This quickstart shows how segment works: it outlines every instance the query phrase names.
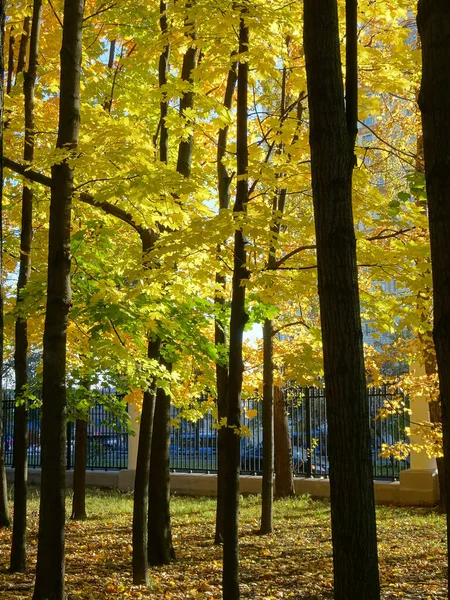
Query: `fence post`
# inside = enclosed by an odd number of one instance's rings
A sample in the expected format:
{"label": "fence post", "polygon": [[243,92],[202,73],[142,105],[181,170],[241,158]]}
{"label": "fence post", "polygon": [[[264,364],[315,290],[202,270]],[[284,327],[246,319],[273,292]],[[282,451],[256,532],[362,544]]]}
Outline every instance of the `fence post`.
{"label": "fence post", "polygon": [[307,462],[306,463],[306,476],[311,478],[312,474],[312,459],[311,436],[311,409],[309,387],[305,387],[305,395],[304,399],[305,403],[306,431]]}

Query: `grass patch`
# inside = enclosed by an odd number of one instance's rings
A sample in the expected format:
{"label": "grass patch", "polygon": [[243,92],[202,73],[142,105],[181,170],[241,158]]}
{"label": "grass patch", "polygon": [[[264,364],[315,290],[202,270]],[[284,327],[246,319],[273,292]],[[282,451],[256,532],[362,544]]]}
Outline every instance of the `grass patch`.
{"label": "grass patch", "polygon": [[[178,560],[171,565],[150,570],[151,586],[148,590],[131,585],[131,541],[132,495],[118,492],[89,489],[87,499],[88,520],[83,522],[68,522],[66,530],[67,578],[68,600],[100,600],[116,598],[174,599],[196,598],[202,600],[221,597],[221,549],[212,545],[215,514],[215,499],[174,497],[172,503],[173,536]],[[306,496],[275,502],[275,533],[270,536],[258,536],[260,509],[260,497],[242,497],[240,539],[242,597],[254,600],[286,598],[311,600],[332,598],[332,557],[329,502],[315,501]],[[406,600],[433,600],[446,597],[446,571],[445,518],[433,509],[415,508],[379,507],[377,511],[378,521],[380,569],[384,600],[399,598]],[[32,488],[30,492],[28,541],[29,549],[29,572],[12,576],[7,572],[11,530],[0,530],[0,600],[31,600],[36,556],[38,523],[38,491]],[[69,514],[71,502],[68,496],[67,509]]]}

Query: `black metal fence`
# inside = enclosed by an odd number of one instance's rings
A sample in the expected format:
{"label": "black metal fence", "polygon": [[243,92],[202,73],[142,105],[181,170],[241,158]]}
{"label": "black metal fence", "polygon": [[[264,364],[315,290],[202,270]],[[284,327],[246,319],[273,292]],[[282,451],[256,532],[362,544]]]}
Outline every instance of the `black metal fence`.
{"label": "black metal fence", "polygon": [[[293,470],[296,475],[308,477],[322,477],[328,475],[327,441],[327,427],[324,390],[320,388],[285,389],[285,400],[292,445]],[[175,419],[178,425],[171,428],[170,465],[173,471],[196,472],[215,472],[217,468],[217,423],[212,414],[207,414],[195,423],[181,419]],[[384,419],[377,418],[379,410],[391,406],[392,396],[387,388],[372,388],[368,391],[373,469],[374,478],[397,479],[402,470],[409,468],[409,460],[399,461],[393,458],[383,458],[379,456],[383,445],[407,440],[404,428],[410,424],[407,413],[392,414]],[[90,409],[88,429],[88,469],[108,470],[128,468],[128,435],[115,418],[111,416],[103,405],[98,405]],[[262,470],[262,407],[260,400],[251,399],[244,402],[243,413],[243,423],[248,429],[249,435],[241,438],[241,470],[243,474],[260,474]],[[13,429],[14,399],[12,393],[5,393],[3,405],[3,427],[6,464],[13,465]],[[40,408],[31,408],[29,412],[29,439],[28,458],[30,467],[40,467]],[[75,424],[70,421],[67,432],[67,469],[73,468],[74,456]],[[173,409],[172,417],[177,417],[178,411]]]}
{"label": "black metal fence", "polygon": [[[126,469],[128,465],[128,433],[117,418],[110,414],[103,405],[98,404],[90,408],[89,412],[87,444],[87,469],[111,470]],[[28,413],[28,464],[30,468],[37,468],[41,466],[40,426],[41,414],[41,408],[29,408]],[[6,466],[12,466],[13,460],[14,426],[14,393],[7,390],[4,394],[3,407],[3,430]],[[67,452],[66,457],[67,469],[72,469],[74,465],[75,423],[71,421],[67,425]]]}
{"label": "black metal fence", "polygon": [[[328,475],[329,469],[327,454],[327,429],[325,395],[323,388],[290,388],[284,391],[292,448],[293,471],[297,476],[314,477],[323,477]],[[178,427],[171,428],[170,463],[172,470],[192,472],[215,472],[217,468],[217,431],[215,419],[210,414],[195,423],[180,420]],[[400,461],[394,458],[383,458],[379,456],[383,444],[390,445],[400,441],[407,441],[405,427],[409,425],[409,418],[407,413],[392,414],[383,419],[377,418],[380,409],[389,408],[392,404],[393,397],[388,388],[369,388],[368,395],[370,418],[372,461],[374,478],[385,479],[398,479],[401,470],[409,468],[409,459]],[[241,438],[241,473],[246,474],[261,474],[263,465],[262,434],[262,405],[260,401],[251,399],[244,402],[242,423],[249,429],[249,435]]]}

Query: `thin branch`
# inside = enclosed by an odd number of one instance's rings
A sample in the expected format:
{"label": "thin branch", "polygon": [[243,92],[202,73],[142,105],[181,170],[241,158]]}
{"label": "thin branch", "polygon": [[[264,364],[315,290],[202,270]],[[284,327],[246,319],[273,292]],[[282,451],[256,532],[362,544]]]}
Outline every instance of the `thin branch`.
{"label": "thin branch", "polygon": [[273,263],[270,270],[275,270],[281,267],[287,260],[296,255],[304,251],[309,250],[315,250],[317,245],[306,245],[297,248],[289,252]]}
{"label": "thin branch", "polygon": [[50,6],[54,15],[56,18],[58,22],[62,29],[63,25],[63,24],[56,11],[52,4],[51,0],[48,0]]}
{"label": "thin branch", "polygon": [[309,330],[310,326],[305,323],[304,320],[300,320],[280,326],[278,329],[274,330],[273,331],[272,335],[274,336],[281,332],[283,330],[290,327],[297,325],[302,325]]}

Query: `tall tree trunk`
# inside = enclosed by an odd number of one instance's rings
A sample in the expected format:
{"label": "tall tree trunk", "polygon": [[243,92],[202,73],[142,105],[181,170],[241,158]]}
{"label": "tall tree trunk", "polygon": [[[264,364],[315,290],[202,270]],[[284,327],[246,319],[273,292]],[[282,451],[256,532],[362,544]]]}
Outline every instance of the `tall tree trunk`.
{"label": "tall tree trunk", "polygon": [[[170,518],[170,464],[169,460],[170,440],[170,396],[162,389],[157,389],[150,463],[149,489],[148,536],[148,556],[150,564],[166,564],[175,558],[175,553],[172,542]],[[192,124],[187,114],[194,108],[193,73],[197,63],[198,49],[194,41],[197,39],[196,26],[188,13],[185,20],[186,36],[192,45],[187,49],[183,59],[181,79],[189,84],[189,89],[181,95],[179,109],[180,116],[184,117],[189,128]],[[194,139],[191,131],[186,140],[182,140],[179,144],[176,169],[178,173],[190,179]],[[161,112],[161,144],[165,138],[165,145],[160,147],[160,159],[167,163],[168,159],[167,152],[168,146],[166,129],[163,138],[163,130],[164,118]],[[161,355],[160,364],[170,371],[172,367]],[[168,57],[159,65],[167,68]],[[187,12],[194,2],[186,2]],[[168,27],[161,22],[161,30]]]}
{"label": "tall tree trunk", "polygon": [[[27,481],[27,454],[28,438],[27,389],[28,380],[27,367],[28,343],[28,325],[26,317],[18,316],[15,325],[15,391],[16,405],[14,415],[14,514],[10,566],[12,572],[24,571],[26,567]],[[35,117],[34,112],[34,90],[37,73],[42,0],[34,0],[31,23],[30,45],[28,70],[24,74],[24,106],[25,122],[24,151],[23,155],[25,163],[32,163],[34,156]],[[31,249],[33,232],[32,225],[33,201],[33,190],[24,183],[22,199],[22,210],[19,273],[17,287],[17,308],[22,302],[22,294],[28,283],[31,272]],[[26,30],[28,36],[29,23]]]}
{"label": "tall tree trunk", "polygon": [[304,0],[304,44],[309,101],[312,184],[317,246],[318,280],[324,361],[325,386],[327,397],[328,443],[334,571],[334,597],[338,600],[378,600],[380,596],[373,483],[368,412],[361,327],[355,235],[352,211],[352,174],[355,162],[354,145],[357,132],[357,110],[356,31],[357,21],[356,0],[346,1],[346,93],[345,104],[341,68],[337,0]]}
{"label": "tall tree trunk", "polygon": [[241,9],[239,35],[239,50],[240,60],[238,70],[237,95],[237,176],[236,196],[233,211],[235,220],[234,252],[230,328],[230,343],[227,419],[225,434],[227,451],[224,524],[223,565],[223,600],[238,600],[240,596],[239,587],[239,559],[238,536],[240,462],[240,419],[243,366],[242,348],[244,327],[248,317],[245,310],[245,283],[249,276],[246,264],[246,252],[244,235],[242,229],[244,216],[249,197],[248,178],[248,75],[249,69],[246,55],[249,43],[249,30],[245,18],[247,12],[243,5]]}
{"label": "tall tree trunk", "polygon": [[[155,381],[144,393],[140,426],[135,479],[132,534],[133,538],[133,558],[132,562],[133,574],[133,582],[138,585],[148,585],[149,527],[149,492],[151,472],[150,470],[154,419],[157,393]],[[168,164],[168,131],[166,120],[168,113],[168,103],[165,96],[160,103],[160,122],[159,161]],[[166,87],[169,68],[170,45],[167,40],[159,59],[158,73],[160,90]],[[153,247],[156,239],[156,232],[146,231],[141,234],[144,265],[146,264],[146,257]],[[161,339],[150,339],[148,340],[147,357],[154,360],[160,360]],[[160,28],[162,36],[168,36],[167,2],[160,0]]]}
{"label": "tall tree trunk", "polygon": [[[156,381],[150,388],[144,391],[139,433],[138,450],[135,479],[133,513],[133,527],[132,531],[133,541],[133,558],[132,562],[133,572],[133,583],[137,585],[148,585],[148,526],[147,522],[148,516],[150,464],[155,407]],[[148,358],[158,360],[160,355],[160,339],[148,340]]]}
{"label": "tall tree trunk", "polygon": [[[70,233],[74,170],[66,160],[52,167],[52,180],[50,212],[47,302],[44,332],[43,371],[43,410],[41,435],[42,445],[41,459],[42,463],[39,532],[36,577],[33,600],[64,600],[64,587],[65,558],[64,549],[65,497],[66,409],[66,339],[68,314],[71,300],[70,277]],[[74,151],[78,143],[80,116],[80,81],[82,50],[82,32],[84,0],[65,0],[61,55],[60,102],[57,148]]]}
{"label": "tall tree trunk", "polygon": [[75,426],[75,454],[73,480],[73,492],[71,520],[84,520],[87,518],[86,509],[86,471],[87,457],[88,429],[87,414],[85,418],[77,418]]}
{"label": "tall tree trunk", "polygon": [[0,528],[8,527],[10,523],[8,508],[7,485],[4,453],[3,430],[3,357],[4,335],[3,304],[3,136],[4,78],[4,42],[5,20],[5,0],[0,0]]}
{"label": "tall tree trunk", "polygon": [[274,434],[275,456],[275,496],[277,499],[295,496],[295,491],[293,474],[292,451],[291,440],[289,432],[289,427],[285,401],[283,392],[279,386],[274,386]]}
{"label": "tall tree trunk", "polygon": [[[262,508],[260,534],[273,533],[274,467],[274,391],[273,374],[274,370],[273,347],[274,328],[272,320],[266,319],[263,328],[263,466],[262,489]],[[281,218],[284,212],[286,196],[286,188],[276,190],[272,205],[272,217],[270,225],[271,241],[267,263],[267,269],[276,269],[276,248],[281,226]],[[286,100],[287,68],[283,67],[280,110],[280,133],[285,116]],[[277,150],[279,155],[283,154],[285,144],[279,143]],[[280,172],[277,177],[281,176]]]}
{"label": "tall tree trunk", "polygon": [[[223,542],[223,522],[225,491],[225,472],[226,454],[225,431],[223,427],[218,430],[217,449],[217,496],[215,534],[214,543],[219,544]],[[227,210],[230,205],[230,190],[232,177],[223,161],[226,155],[229,126],[226,126],[219,131],[217,154],[217,169],[219,200],[219,210]],[[225,325],[221,311],[225,303],[226,276],[220,273],[216,273],[216,293],[214,301],[219,314],[215,315],[215,344],[218,348],[223,360],[226,350],[226,340]],[[217,407],[219,423],[227,415],[228,367],[217,361],[216,368]],[[224,107],[231,111],[237,76],[237,64],[233,63],[228,73],[224,102]],[[216,254],[220,254],[222,246],[218,245]]]}
{"label": "tall tree trunk", "polygon": [[262,506],[260,534],[269,534],[273,532],[274,461],[274,391],[273,372],[274,368],[273,357],[273,321],[267,318],[264,323],[263,332],[263,418],[262,422],[263,426],[263,467],[262,490]]}
{"label": "tall tree trunk", "polygon": [[170,452],[170,397],[163,389],[159,388],[157,393],[151,451],[150,482],[158,482],[158,485],[153,485],[150,490],[149,502],[148,535],[148,560],[151,565],[161,565],[170,563],[175,557],[172,541],[170,514],[170,472],[169,468]]}
{"label": "tall tree trunk", "polygon": [[[422,79],[419,97],[419,104],[422,115],[424,157],[430,233],[434,315],[433,334],[438,369],[442,412],[442,426],[445,473],[450,474],[450,277],[450,240],[449,236],[450,226],[450,125],[448,117],[450,108],[450,5],[447,0],[419,0],[417,20],[422,49]],[[450,510],[447,502],[447,547],[450,554]],[[446,476],[444,491],[445,497],[450,499],[450,477]],[[450,596],[450,572],[449,574],[449,598]]]}

